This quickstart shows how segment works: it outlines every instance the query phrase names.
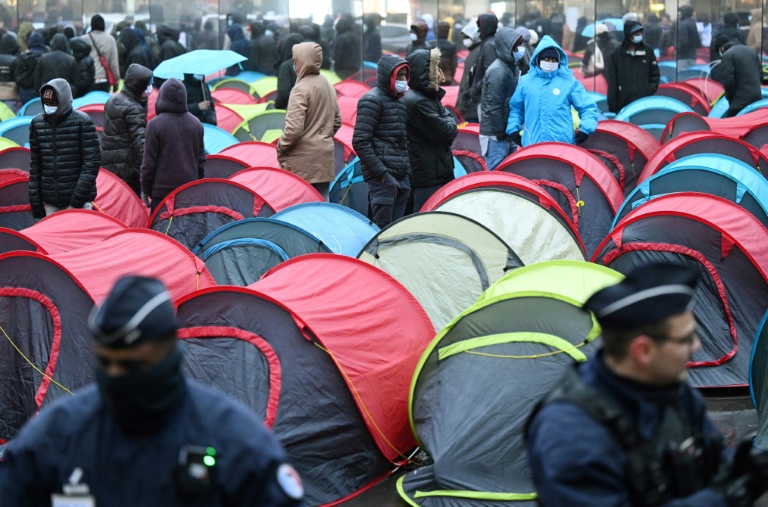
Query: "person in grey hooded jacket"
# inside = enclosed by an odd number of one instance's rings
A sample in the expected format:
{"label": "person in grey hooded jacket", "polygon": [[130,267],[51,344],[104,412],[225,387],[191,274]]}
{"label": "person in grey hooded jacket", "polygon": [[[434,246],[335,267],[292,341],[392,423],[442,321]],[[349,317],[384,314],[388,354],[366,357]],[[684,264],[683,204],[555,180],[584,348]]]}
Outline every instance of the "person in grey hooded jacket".
{"label": "person in grey hooded jacket", "polygon": [[506,136],[506,127],[509,114],[509,102],[516,89],[519,77],[516,61],[522,57],[523,53],[517,53],[523,42],[523,35],[511,28],[502,28],[496,33],[495,46],[497,58],[484,74],[481,104],[480,140],[488,170],[493,170],[507,156],[515,150],[517,146]]}

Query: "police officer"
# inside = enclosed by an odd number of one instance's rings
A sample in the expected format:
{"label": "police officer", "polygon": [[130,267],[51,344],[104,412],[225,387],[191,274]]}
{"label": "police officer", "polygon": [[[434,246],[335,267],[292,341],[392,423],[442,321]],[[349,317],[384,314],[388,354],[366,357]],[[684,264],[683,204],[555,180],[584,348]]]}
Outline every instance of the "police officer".
{"label": "police officer", "polygon": [[11,443],[0,465],[0,502],[4,507],[143,506],[228,506],[303,507],[303,489],[297,473],[289,464],[277,440],[244,405],[185,379],[181,369],[183,350],[177,343],[174,310],[164,285],[156,279],[131,276],[119,280],[102,306],[95,308],[88,322],[94,337],[95,384],[80,390],[74,397],[56,402],[28,422]]}
{"label": "police officer", "polygon": [[697,273],[685,267],[667,264],[653,264],[634,269],[621,283],[598,291],[585,303],[584,308],[593,312],[603,329],[603,346],[594,358],[569,374],[534,413],[527,431],[528,455],[541,506],[576,507],[648,506],[686,507],[749,506],[766,489],[765,456],[752,449],[750,441],[740,447],[733,464],[722,460],[722,437],[706,414],[703,399],[687,383],[687,363],[700,347],[692,308]]}

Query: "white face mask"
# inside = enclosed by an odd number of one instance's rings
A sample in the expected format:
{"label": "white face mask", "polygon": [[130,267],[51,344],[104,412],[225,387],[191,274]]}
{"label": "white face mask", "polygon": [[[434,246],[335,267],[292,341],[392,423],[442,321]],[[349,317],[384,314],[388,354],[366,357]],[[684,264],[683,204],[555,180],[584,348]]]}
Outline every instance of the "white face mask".
{"label": "white face mask", "polygon": [[468,48],[473,44],[473,40],[472,39],[464,38],[463,41],[463,45],[467,48]]}
{"label": "white face mask", "polygon": [[399,81],[395,81],[395,89],[397,93],[404,93],[408,90],[407,82],[398,80]]}
{"label": "white face mask", "polygon": [[410,40],[414,42],[418,40],[418,38],[417,34],[413,33],[410,33]]}
{"label": "white face mask", "polygon": [[143,93],[144,96],[147,97],[151,94],[153,88],[151,82],[147,87]]}
{"label": "white face mask", "polygon": [[55,113],[57,111],[58,107],[59,106],[55,106],[43,105],[43,109],[45,113],[46,114],[50,115]]}
{"label": "white face mask", "polygon": [[543,61],[539,63],[539,67],[540,67],[542,71],[549,72],[555,71],[559,66],[559,62],[551,62]]}

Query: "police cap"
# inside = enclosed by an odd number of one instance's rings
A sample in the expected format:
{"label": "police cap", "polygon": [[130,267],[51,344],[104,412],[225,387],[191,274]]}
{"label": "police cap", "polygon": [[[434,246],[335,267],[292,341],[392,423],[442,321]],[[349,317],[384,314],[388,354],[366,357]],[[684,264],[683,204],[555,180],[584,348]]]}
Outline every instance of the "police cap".
{"label": "police cap", "polygon": [[137,276],[127,276],[118,280],[101,307],[94,307],[89,319],[89,326],[95,340],[102,345],[112,348],[122,348],[167,337],[175,333],[177,327],[174,310],[168,293],[163,283],[156,279]]}
{"label": "police cap", "polygon": [[698,272],[685,266],[673,264],[649,264],[637,268],[627,274],[625,279],[618,284],[599,290],[588,299],[584,305],[584,309],[592,311],[603,328],[608,330],[627,331],[660,322],[669,317],[689,311],[693,305]]}

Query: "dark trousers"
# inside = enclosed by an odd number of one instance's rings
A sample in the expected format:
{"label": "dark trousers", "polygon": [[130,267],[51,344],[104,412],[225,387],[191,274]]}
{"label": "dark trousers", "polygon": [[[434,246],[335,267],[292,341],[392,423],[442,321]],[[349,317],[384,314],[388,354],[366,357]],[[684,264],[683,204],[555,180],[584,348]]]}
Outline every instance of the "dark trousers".
{"label": "dark trousers", "polygon": [[110,86],[108,82],[104,82],[102,83],[94,83],[91,88],[91,91],[103,91],[109,93],[110,91]]}
{"label": "dark trousers", "polygon": [[411,192],[409,178],[405,178],[398,180],[388,172],[383,181],[375,180],[368,181],[368,192],[371,210],[371,220],[381,229],[383,229],[393,222],[403,217],[409,196]]}
{"label": "dark trousers", "polygon": [[413,201],[413,212],[416,213],[420,211],[424,204],[428,201],[430,197],[442,187],[442,185],[432,185],[434,186],[415,187],[414,186],[412,190],[414,198]]}

